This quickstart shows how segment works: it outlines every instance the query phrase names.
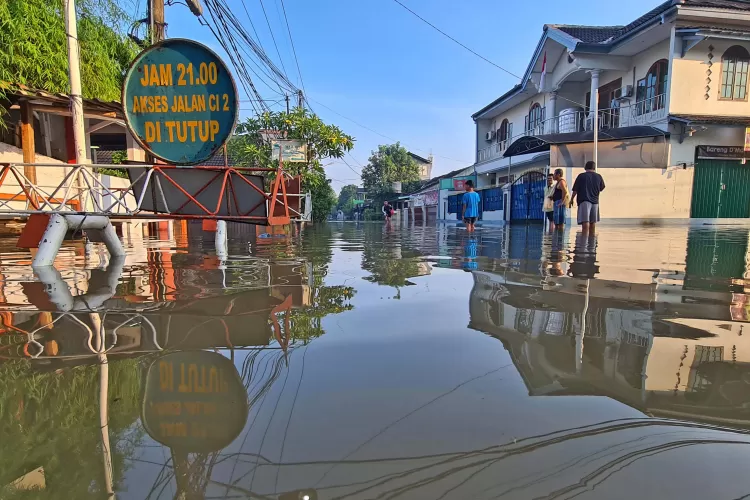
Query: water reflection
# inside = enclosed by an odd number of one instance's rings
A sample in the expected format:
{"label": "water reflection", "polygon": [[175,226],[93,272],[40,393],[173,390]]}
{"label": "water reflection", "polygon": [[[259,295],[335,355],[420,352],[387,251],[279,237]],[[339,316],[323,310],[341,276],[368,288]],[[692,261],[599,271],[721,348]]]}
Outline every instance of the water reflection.
{"label": "water reflection", "polygon": [[750,346],[745,342],[749,317],[748,230],[741,229],[601,227],[596,237],[567,232],[546,233],[534,225],[481,230],[472,236],[458,228],[341,223],[309,228],[304,233],[261,243],[250,235],[236,234],[227,261],[216,260],[206,239],[193,233],[132,242],[127,260],[105,262],[68,250],[69,265],[34,275],[24,254],[0,253],[3,282],[0,413],[5,449],[0,452],[2,497],[83,498],[558,498],[587,497],[737,498],[750,492],[744,464],[750,442]]}

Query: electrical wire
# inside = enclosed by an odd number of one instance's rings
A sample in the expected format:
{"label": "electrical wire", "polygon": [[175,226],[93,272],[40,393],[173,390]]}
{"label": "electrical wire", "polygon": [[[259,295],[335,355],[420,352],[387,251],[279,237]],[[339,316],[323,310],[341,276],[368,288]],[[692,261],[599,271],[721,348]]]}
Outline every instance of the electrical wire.
{"label": "electrical wire", "polygon": [[228,56],[238,75],[238,79],[249,98],[248,101],[258,115],[270,111],[269,102],[275,105],[281,102],[263,99],[256,86],[254,80],[261,82],[270,90],[284,98],[290,93],[298,92],[297,87],[291,82],[285,71],[278,68],[268,56],[257,38],[258,34],[243,0],[243,8],[250,21],[255,38],[248,32],[224,0],[205,0],[204,4],[207,15],[203,16],[203,20]]}
{"label": "electrical wire", "polygon": [[504,72],[520,80],[521,78],[510,71],[497,64],[483,56],[446,33],[436,26],[428,21],[424,18],[398,0],[393,0],[398,4],[419,19],[446,37],[466,50],[488,63],[494,66]]}
{"label": "electrical wire", "polygon": [[[449,35],[408,7],[399,0],[392,0],[395,2],[406,10],[425,23],[446,37],[474,55],[520,81],[524,79],[523,78],[490,60],[475,51],[456,39]],[[585,108],[588,104],[583,104],[565,97],[559,95],[556,97],[571,103]]]}
{"label": "electrical wire", "polygon": [[280,0],[285,21],[295,61],[300,80],[300,83],[304,92],[303,97],[306,97],[306,93],[298,59],[288,20],[287,14],[283,0]]}
{"label": "electrical wire", "polygon": [[[263,0],[259,0],[264,16],[266,20],[269,31],[280,62],[285,75],[287,74],[283,61],[283,59],[280,53],[273,31],[271,27],[269,19],[264,5]],[[243,1],[244,6],[244,0]]]}

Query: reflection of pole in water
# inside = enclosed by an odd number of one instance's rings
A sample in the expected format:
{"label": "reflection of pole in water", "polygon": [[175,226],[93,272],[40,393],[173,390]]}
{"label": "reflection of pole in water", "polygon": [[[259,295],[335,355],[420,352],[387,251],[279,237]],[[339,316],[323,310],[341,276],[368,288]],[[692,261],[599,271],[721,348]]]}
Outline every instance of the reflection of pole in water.
{"label": "reflection of pole in water", "polygon": [[586,324],[586,318],[589,306],[590,288],[590,280],[586,278],[585,291],[585,297],[581,323],[581,330],[576,336],[576,373],[580,374],[582,370],[584,339]]}
{"label": "reflection of pole in water", "polygon": [[98,358],[100,374],[99,410],[101,439],[106,493],[108,498],[115,498],[113,486],[113,471],[109,436],[108,417],[108,385],[109,375],[104,332],[100,315],[97,313],[90,313],[90,319],[94,327],[94,346],[98,353]]}

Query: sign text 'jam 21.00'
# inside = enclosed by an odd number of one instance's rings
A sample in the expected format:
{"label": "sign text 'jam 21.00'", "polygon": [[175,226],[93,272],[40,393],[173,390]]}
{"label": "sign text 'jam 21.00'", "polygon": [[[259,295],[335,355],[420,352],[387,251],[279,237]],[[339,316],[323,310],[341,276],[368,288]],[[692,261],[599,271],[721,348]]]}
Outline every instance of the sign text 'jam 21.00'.
{"label": "sign text 'jam 21.00'", "polygon": [[211,50],[196,42],[180,39],[169,39],[161,42],[143,51],[135,60],[129,69],[124,82],[122,100],[128,127],[141,146],[156,157],[171,164],[184,165],[197,164],[211,157],[221,148],[231,135],[236,124],[238,105],[237,91],[232,77],[224,63]]}

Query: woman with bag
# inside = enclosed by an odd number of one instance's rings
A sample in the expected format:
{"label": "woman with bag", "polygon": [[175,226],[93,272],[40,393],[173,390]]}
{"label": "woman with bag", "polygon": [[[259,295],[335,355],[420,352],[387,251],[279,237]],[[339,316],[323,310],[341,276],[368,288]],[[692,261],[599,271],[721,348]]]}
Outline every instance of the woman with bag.
{"label": "woman with bag", "polygon": [[545,194],[543,206],[543,211],[546,219],[549,223],[549,227],[551,230],[554,226],[554,221],[553,217],[554,213],[554,204],[553,197],[556,185],[554,180],[554,176],[552,173],[548,173],[547,178],[547,185],[545,189]]}
{"label": "woman with bag", "polygon": [[567,183],[563,177],[563,170],[559,168],[554,171],[554,179],[556,182],[554,192],[552,198],[554,206],[553,215],[553,220],[550,226],[550,230],[554,230],[558,226],[565,224],[567,216],[567,207],[570,201],[570,194]]}

